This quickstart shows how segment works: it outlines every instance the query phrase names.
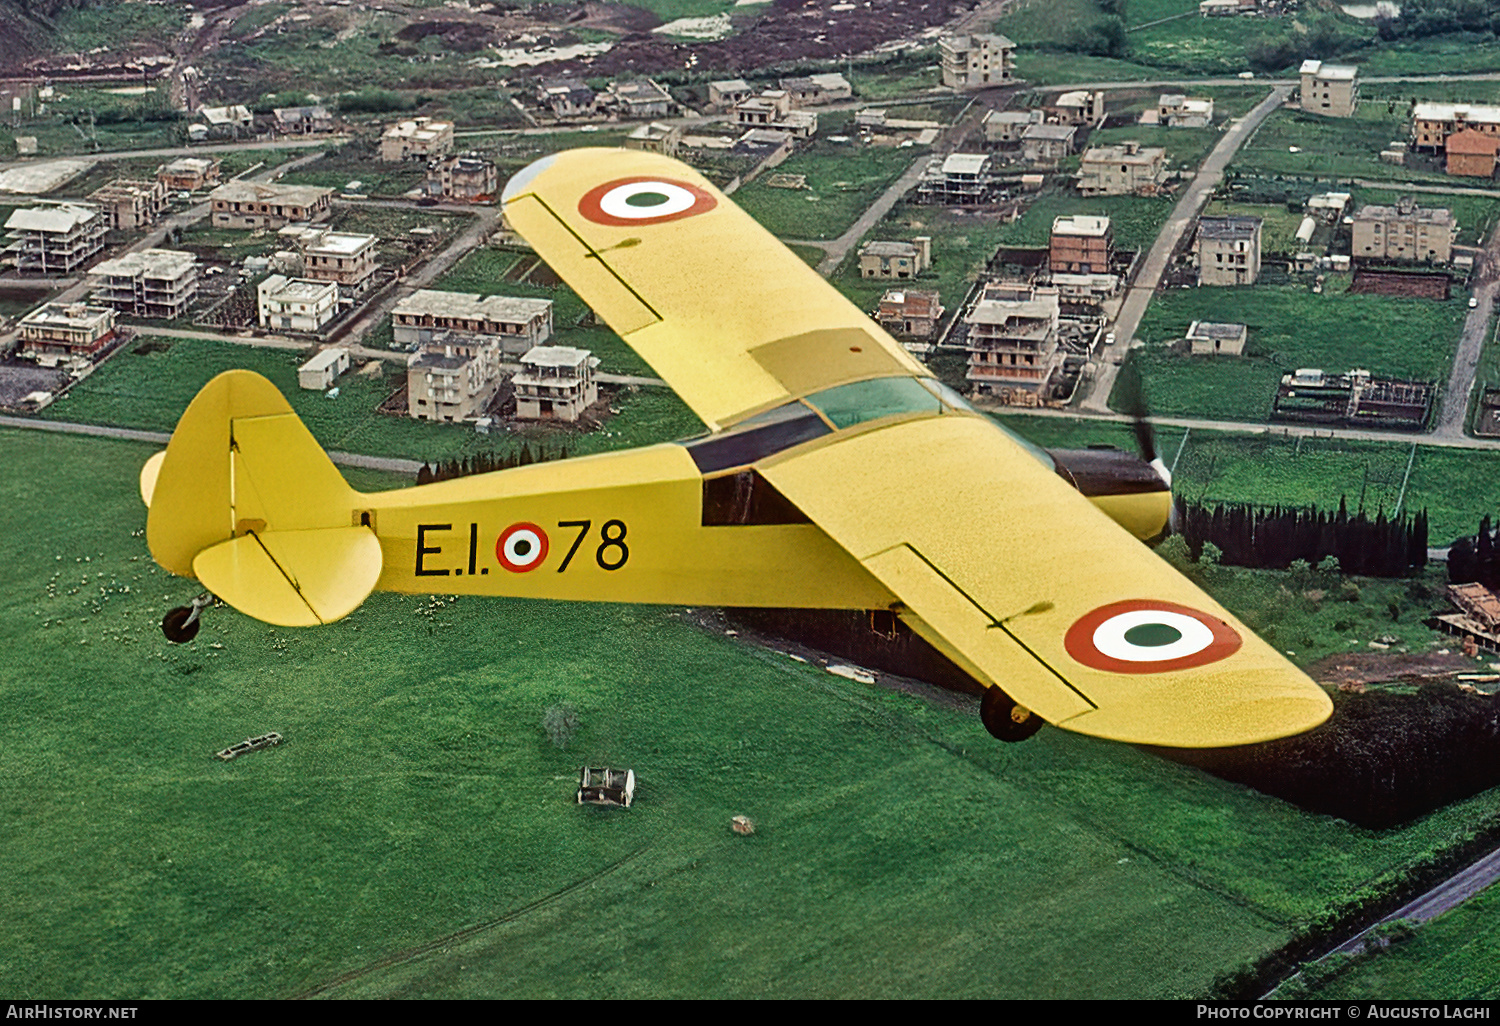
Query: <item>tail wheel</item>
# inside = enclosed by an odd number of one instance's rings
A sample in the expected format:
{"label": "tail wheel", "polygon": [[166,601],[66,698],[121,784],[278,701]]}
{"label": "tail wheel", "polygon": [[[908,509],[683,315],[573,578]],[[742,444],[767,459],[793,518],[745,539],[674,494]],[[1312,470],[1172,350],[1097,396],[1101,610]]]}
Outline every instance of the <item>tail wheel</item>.
{"label": "tail wheel", "polygon": [[161,628],[168,641],[177,644],[187,643],[197,636],[201,626],[201,619],[196,615],[197,611],[191,607],[176,607],[169,611],[162,620]]}
{"label": "tail wheel", "polygon": [[1019,705],[999,687],[992,686],[985,691],[980,708],[981,721],[990,734],[1001,741],[1018,742],[1031,738],[1046,722],[1035,713]]}

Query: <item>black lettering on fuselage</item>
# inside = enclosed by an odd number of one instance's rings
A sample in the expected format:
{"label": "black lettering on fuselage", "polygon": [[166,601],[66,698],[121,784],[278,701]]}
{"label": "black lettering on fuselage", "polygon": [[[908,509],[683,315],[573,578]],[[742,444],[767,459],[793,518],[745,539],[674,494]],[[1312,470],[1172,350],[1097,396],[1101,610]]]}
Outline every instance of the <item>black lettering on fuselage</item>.
{"label": "black lettering on fuselage", "polygon": [[427,547],[425,535],[428,531],[449,531],[453,528],[451,524],[418,524],[417,529],[415,576],[447,576],[451,572],[446,569],[428,569],[424,567],[424,557],[429,554],[437,554],[442,551],[440,546]]}

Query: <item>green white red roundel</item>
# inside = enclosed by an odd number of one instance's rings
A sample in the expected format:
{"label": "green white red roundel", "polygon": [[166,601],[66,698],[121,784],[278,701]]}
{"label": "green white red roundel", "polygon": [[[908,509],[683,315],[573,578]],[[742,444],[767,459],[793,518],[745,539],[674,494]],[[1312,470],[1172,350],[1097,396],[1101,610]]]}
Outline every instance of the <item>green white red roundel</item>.
{"label": "green white red roundel", "polygon": [[1074,623],[1065,636],[1065,649],[1076,661],[1095,669],[1126,673],[1159,673],[1205,665],[1226,658],[1240,648],[1243,640],[1229,625],[1217,618],[1187,606],[1159,600],[1126,600],[1097,608]]}
{"label": "green white red roundel", "polygon": [[593,222],[613,226],[650,225],[693,216],[714,209],[717,204],[714,197],[697,185],[669,178],[644,176],[612,180],[592,189],[579,200],[578,210],[583,216]]}
{"label": "green white red roundel", "polygon": [[549,548],[547,535],[541,527],[530,523],[517,523],[505,529],[496,541],[496,558],[503,568],[513,573],[523,573],[541,566],[546,557]]}

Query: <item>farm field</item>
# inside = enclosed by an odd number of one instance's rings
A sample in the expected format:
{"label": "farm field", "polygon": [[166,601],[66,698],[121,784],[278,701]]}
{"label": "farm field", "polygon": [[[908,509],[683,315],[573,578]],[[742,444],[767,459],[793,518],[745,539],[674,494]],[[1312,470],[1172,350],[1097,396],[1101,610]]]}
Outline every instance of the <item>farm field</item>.
{"label": "farm field", "polygon": [[1325,118],[1284,108],[1271,114],[1235,156],[1227,169],[1231,172],[1341,178],[1358,177],[1380,180],[1453,184],[1441,171],[1387,164],[1379,161],[1379,153],[1393,141],[1403,141],[1410,137],[1406,103],[1362,102],[1353,118]]}
{"label": "farm field", "polygon": [[623,389],[612,404],[621,411],[598,432],[560,432],[554,429],[520,429],[504,434],[479,435],[466,425],[440,424],[377,412],[377,407],[398,385],[402,367],[385,364],[380,375],[371,377],[350,373],[339,379],[340,393],[336,399],[298,388],[296,370],[307,354],[294,351],[263,349],[205,340],[159,339],[166,351],[120,353],[42,414],[49,419],[170,431],[194,394],[215,375],[231,368],[250,369],[267,377],[284,393],[322,446],[332,450],[433,461],[457,458],[484,452],[510,452],[522,444],[565,445],[573,455],[673,440],[703,431],[702,426],[669,389]]}
{"label": "farm field", "polygon": [[[1240,502],[1261,505],[1310,505],[1334,511],[1343,497],[1356,510],[1363,495],[1366,510],[1429,511],[1431,544],[1442,547],[1461,535],[1473,534],[1481,517],[1493,510],[1494,496],[1486,483],[1500,477],[1500,453],[1421,445],[1398,442],[1382,443],[1323,438],[1302,438],[1196,430],[1185,431],[1163,425],[1157,429],[1157,448],[1174,474],[1174,492],[1186,500],[1210,504]],[[1128,424],[1006,412],[1000,421],[1027,439],[1044,447],[1069,448],[1101,443],[1136,452],[1136,443]]]}
{"label": "farm field", "polygon": [[[1303,286],[1257,286],[1241,288],[1195,288],[1170,290],[1155,298],[1136,334],[1149,344],[1131,353],[1144,374],[1154,411],[1166,415],[1256,421],[1268,419],[1280,375],[1299,368],[1318,367],[1337,374],[1358,367],[1382,376],[1444,382],[1466,311],[1466,298],[1458,291],[1447,303],[1347,293],[1347,277],[1330,276],[1321,295]],[[1240,359],[1193,358],[1170,351],[1162,343],[1181,337],[1193,320],[1225,321],[1249,325],[1248,355]]]}
{"label": "farm field", "polygon": [[890,184],[915,161],[924,157],[924,149],[865,146],[855,142],[840,144],[818,140],[810,149],[794,154],[775,169],[778,173],[806,175],[808,188],[799,190],[770,188],[762,178],[745,185],[734,194],[734,200],[774,234],[784,238],[825,240],[839,237]]}
{"label": "farm field", "polygon": [[[862,685],[696,626],[678,610],[380,595],[344,621],[316,632],[269,628],[222,608],[191,646],[166,647],[155,622],[194,589],[151,569],[135,479],[149,446],[6,430],[0,436],[10,467],[0,504],[6,576],[0,715],[10,742],[0,750],[0,806],[11,826],[0,892],[0,981],[9,993],[180,997],[670,996],[1199,997],[1306,929],[1381,894],[1496,818],[1486,794],[1390,830],[1358,830],[1133,749],[1048,729],[1020,747],[993,743],[966,702]],[[579,763],[633,766],[640,782],[631,811],[580,808],[571,801]],[[554,748],[541,727],[545,709],[570,703],[580,724],[566,751]],[[287,743],[225,764],[209,757],[218,748],[271,729]],[[734,813],[757,821],[753,838],[728,831]]]}

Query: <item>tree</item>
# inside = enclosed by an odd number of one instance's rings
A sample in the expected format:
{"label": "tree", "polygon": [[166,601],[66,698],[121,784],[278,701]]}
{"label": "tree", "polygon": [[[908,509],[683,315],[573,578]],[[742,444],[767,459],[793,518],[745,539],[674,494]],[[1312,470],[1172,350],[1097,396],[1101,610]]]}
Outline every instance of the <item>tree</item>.
{"label": "tree", "polygon": [[542,725],[555,747],[565,750],[579,727],[576,709],[571,704],[561,703],[546,707],[542,721]]}

